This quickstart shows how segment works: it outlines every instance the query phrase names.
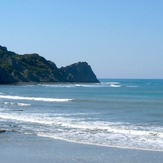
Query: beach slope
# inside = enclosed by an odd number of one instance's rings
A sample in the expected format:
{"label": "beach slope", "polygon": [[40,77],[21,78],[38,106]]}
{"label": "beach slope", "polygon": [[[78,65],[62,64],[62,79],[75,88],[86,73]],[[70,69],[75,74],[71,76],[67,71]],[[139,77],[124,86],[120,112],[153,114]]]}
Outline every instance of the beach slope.
{"label": "beach slope", "polygon": [[0,157],[1,161],[0,162],[7,163],[45,163],[81,163],[79,162],[88,163],[127,163],[142,163],[146,162],[151,163],[161,163],[163,159],[163,152],[151,151],[134,150],[128,149],[124,149],[105,147],[90,145],[74,143],[64,141],[45,138],[32,135],[24,135],[16,133],[2,133],[0,136]]}

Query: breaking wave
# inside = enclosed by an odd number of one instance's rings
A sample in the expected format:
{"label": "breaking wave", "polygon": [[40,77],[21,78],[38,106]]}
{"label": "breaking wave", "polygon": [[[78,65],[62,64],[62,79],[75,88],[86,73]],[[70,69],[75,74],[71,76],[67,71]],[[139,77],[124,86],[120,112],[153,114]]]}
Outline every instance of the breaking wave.
{"label": "breaking wave", "polygon": [[23,107],[27,106],[31,106],[31,104],[24,103],[20,103],[10,102],[0,102],[1,104],[6,105],[12,105],[23,106]]}
{"label": "breaking wave", "polygon": [[75,88],[79,87],[88,88],[101,88],[105,87],[103,88],[108,87],[121,87],[122,85],[118,82],[106,82],[102,83],[88,84],[40,84],[40,86],[47,87],[62,88]]}
{"label": "breaking wave", "polygon": [[11,114],[5,113],[0,114],[0,118],[8,121],[8,120],[12,121],[21,126],[21,132],[28,133],[34,133],[39,136],[49,137],[56,139],[62,139],[68,141],[76,142],[81,143],[98,145],[107,146],[112,146],[124,148],[140,149],[145,150],[163,151],[163,141],[162,143],[163,135],[163,128],[151,126],[139,126],[133,125],[129,123],[127,124],[123,122],[113,122],[97,121],[93,122],[78,118],[71,118],[55,115],[52,116],[48,114],[21,114],[13,113]]}
{"label": "breaking wave", "polygon": [[[0,98],[5,99],[20,100],[30,100],[37,101],[52,102],[65,102],[72,101],[72,99],[68,99],[58,98],[50,98],[36,97],[30,97],[16,96],[2,95],[0,95]],[[21,103],[20,104],[21,106]]]}

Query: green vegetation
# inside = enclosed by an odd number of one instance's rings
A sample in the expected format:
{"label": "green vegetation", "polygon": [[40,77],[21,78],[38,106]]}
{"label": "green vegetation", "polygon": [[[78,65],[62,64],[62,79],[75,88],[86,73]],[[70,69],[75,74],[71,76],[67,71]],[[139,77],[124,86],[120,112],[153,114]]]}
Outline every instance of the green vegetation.
{"label": "green vegetation", "polygon": [[66,67],[58,68],[56,66],[53,62],[49,61],[35,53],[33,54],[28,54],[20,55],[10,51],[8,51],[6,47],[4,47],[0,46],[0,84],[6,84],[22,82],[98,82],[97,78],[96,77],[88,64],[84,62],[80,62]]}

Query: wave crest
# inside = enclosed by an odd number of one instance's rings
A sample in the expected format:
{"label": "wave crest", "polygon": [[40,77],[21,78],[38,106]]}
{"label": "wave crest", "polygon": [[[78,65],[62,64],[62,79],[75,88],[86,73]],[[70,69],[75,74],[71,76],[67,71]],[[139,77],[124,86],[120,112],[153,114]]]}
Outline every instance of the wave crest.
{"label": "wave crest", "polygon": [[0,94],[0,98],[5,99],[20,100],[28,100],[37,101],[52,102],[67,102],[73,100],[71,99],[66,99],[54,98],[50,98],[36,97],[29,97],[17,96],[13,96],[5,95],[7,96],[1,95]]}

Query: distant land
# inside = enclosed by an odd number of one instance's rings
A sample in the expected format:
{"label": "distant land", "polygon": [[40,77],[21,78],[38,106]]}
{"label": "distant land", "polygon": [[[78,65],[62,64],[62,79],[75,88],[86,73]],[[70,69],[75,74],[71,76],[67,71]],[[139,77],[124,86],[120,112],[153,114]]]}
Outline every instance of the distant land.
{"label": "distant land", "polygon": [[35,53],[31,54],[27,54],[21,55],[11,51],[8,51],[6,47],[0,45],[0,84],[8,84],[29,83],[41,83],[48,82],[55,83],[59,82],[82,83],[99,83],[99,81],[96,76],[92,70],[91,66],[86,62],[80,62],[64,67],[58,68],[55,63],[46,59],[38,54]]}

